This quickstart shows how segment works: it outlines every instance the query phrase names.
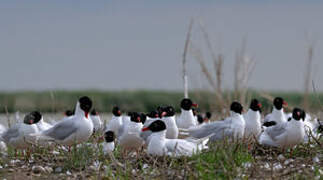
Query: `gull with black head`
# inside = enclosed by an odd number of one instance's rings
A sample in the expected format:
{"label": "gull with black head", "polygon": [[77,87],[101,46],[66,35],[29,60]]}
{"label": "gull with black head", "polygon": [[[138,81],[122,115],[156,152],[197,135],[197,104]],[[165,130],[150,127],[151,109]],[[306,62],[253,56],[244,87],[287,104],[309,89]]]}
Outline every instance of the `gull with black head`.
{"label": "gull with black head", "polygon": [[213,134],[210,138],[210,142],[212,142],[225,139],[225,138],[232,139],[239,139],[243,138],[245,129],[245,121],[242,115],[243,108],[241,104],[235,101],[231,104],[230,109],[230,116],[225,119],[226,120],[220,121],[216,121],[209,123],[203,124],[199,126],[190,128],[187,131],[189,137],[194,138],[202,138],[210,135]]}
{"label": "gull with black head", "polygon": [[76,105],[75,111],[75,115],[69,118],[64,120],[57,123],[51,128],[41,132],[32,135],[39,137],[39,141],[53,141],[59,144],[71,146],[72,145],[81,143],[87,141],[93,133],[93,123],[89,117],[89,114],[92,107],[92,102],[90,98],[85,96],[79,99]]}
{"label": "gull with black head", "polygon": [[193,139],[188,140],[184,139],[170,139],[166,138],[166,124],[161,120],[156,120],[147,127],[143,128],[142,131],[151,131],[152,133],[150,141],[148,145],[147,150],[148,154],[156,156],[162,156],[166,155],[175,157],[186,156],[191,156],[195,153],[197,153],[207,148],[206,144],[208,141],[209,137],[206,137],[201,139],[197,139],[193,140]]}
{"label": "gull with black head", "polygon": [[180,116],[176,119],[176,121],[178,128],[185,129],[187,129],[193,126],[195,126],[197,125],[197,121],[193,114],[192,107],[197,107],[197,104],[193,103],[191,99],[187,98],[183,98],[180,105],[181,107],[181,112]]}

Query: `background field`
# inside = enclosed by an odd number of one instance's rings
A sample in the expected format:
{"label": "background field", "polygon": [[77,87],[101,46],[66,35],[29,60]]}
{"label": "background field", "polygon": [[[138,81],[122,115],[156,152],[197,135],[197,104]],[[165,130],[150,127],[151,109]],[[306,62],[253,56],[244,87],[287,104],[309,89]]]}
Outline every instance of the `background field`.
{"label": "background field", "polygon": [[[159,105],[173,105],[179,112],[179,103],[183,96],[183,92],[169,91],[150,91],[146,90],[126,91],[107,91],[90,90],[86,91],[52,91],[30,92],[25,91],[17,92],[0,92],[0,113],[5,113],[7,108],[9,113],[18,111],[23,112],[28,112],[36,109],[42,112],[60,112],[69,109],[73,109],[78,98],[82,96],[86,95],[93,99],[95,108],[102,112],[110,112],[113,105],[118,105],[126,111],[139,111],[146,112],[155,108]],[[190,97],[199,104],[200,111],[207,111],[218,112],[221,110],[217,107],[216,98],[212,92],[204,91],[197,91],[193,92],[190,92]],[[283,97],[288,103],[290,107],[298,106],[302,108],[303,93],[295,92],[268,92],[272,97],[279,96]],[[323,100],[323,93],[319,93],[315,94],[310,94],[309,98],[310,110],[314,112],[320,111],[322,106],[320,104]],[[256,91],[250,91],[247,99],[257,98],[262,102],[264,111],[271,109],[271,101],[264,97]],[[227,92],[225,96],[230,96],[231,92]],[[248,109],[248,104],[244,106]]]}

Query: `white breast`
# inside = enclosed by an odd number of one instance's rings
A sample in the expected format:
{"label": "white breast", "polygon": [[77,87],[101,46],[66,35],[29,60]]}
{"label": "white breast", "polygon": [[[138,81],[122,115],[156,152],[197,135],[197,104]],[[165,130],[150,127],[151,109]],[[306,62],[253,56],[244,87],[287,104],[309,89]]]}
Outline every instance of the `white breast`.
{"label": "white breast", "polygon": [[192,126],[196,126],[197,124],[197,122],[195,118],[194,117],[192,110],[187,111],[182,109],[181,108],[181,113],[177,120],[177,124],[178,128],[188,129],[188,128]]}

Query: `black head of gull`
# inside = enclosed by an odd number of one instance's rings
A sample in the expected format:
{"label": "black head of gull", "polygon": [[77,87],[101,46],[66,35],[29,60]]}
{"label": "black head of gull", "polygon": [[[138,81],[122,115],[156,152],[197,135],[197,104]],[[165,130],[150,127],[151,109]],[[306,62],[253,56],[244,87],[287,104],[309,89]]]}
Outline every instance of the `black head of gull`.
{"label": "black head of gull", "polygon": [[233,101],[230,107],[230,110],[236,113],[241,114],[242,114],[243,109],[242,105],[238,102],[234,101],[234,103]]}
{"label": "black head of gull", "polygon": [[252,99],[251,103],[250,104],[250,109],[252,109],[254,111],[260,111],[261,113],[261,109],[262,105],[257,99]]}
{"label": "black head of gull", "polygon": [[64,113],[65,116],[70,117],[68,116],[73,116],[74,114],[74,112],[70,110],[66,110]]}
{"label": "black head of gull", "polygon": [[119,107],[118,106],[114,106],[112,110],[112,114],[117,117],[121,116],[122,114],[122,113]]}
{"label": "black head of gull", "polygon": [[106,133],[105,131],[104,139],[105,137],[105,142],[110,143],[108,142],[113,142],[115,138],[115,136],[113,132],[114,131],[107,131]]}
{"label": "black head of gull", "polygon": [[140,113],[141,120],[142,124],[144,124],[147,118],[146,114],[142,113]]}
{"label": "black head of gull", "polygon": [[267,121],[269,122],[265,122],[263,125],[263,126],[268,127],[273,126],[277,124],[275,121]]}
{"label": "black head of gull", "polygon": [[166,130],[166,126],[164,122],[160,120],[157,120],[153,122],[147,127],[142,129],[142,131],[146,131],[149,130],[153,132],[159,132],[165,130]]}
{"label": "black head of gull", "polygon": [[29,124],[29,125],[38,123],[42,118],[42,116],[40,112],[38,111],[34,111],[30,113],[25,116],[24,121],[25,124]]}
{"label": "black head of gull", "polygon": [[133,122],[137,123],[141,123],[141,115],[139,113],[135,112],[133,112],[132,114],[131,112],[130,120]]}
{"label": "black head of gull", "polygon": [[278,110],[280,110],[284,107],[282,106],[287,106],[288,105],[284,99],[280,97],[276,97],[273,102],[274,107]]}
{"label": "black head of gull", "polygon": [[294,108],[293,111],[292,116],[294,120],[299,121],[304,117],[305,120],[305,113],[302,109],[298,108]]}
{"label": "black head of gull", "polygon": [[164,111],[164,107],[162,106],[158,106],[156,109],[156,110],[159,114],[163,112]]}
{"label": "black head of gull", "polygon": [[205,118],[210,119],[212,117],[212,113],[210,112],[206,112]]}
{"label": "black head of gull", "polygon": [[164,109],[164,110],[166,113],[165,117],[170,117],[175,115],[175,108],[172,106],[166,106]]}
{"label": "black head of gull", "polygon": [[180,105],[182,109],[187,110],[187,111],[192,109],[192,106],[197,107],[197,104],[193,103],[192,100],[188,99],[189,98],[186,98],[182,99],[182,100]]}
{"label": "black head of gull", "polygon": [[98,111],[95,110],[97,109],[93,109],[91,112],[91,115],[94,116],[98,116],[99,115]]}
{"label": "black head of gull", "polygon": [[92,102],[90,98],[86,96],[84,96],[79,99],[80,107],[84,112],[86,117],[88,117],[88,115],[92,107]]}
{"label": "black head of gull", "polygon": [[199,114],[197,116],[197,120],[199,124],[202,124],[204,120],[202,116]]}
{"label": "black head of gull", "polygon": [[152,111],[148,114],[146,115],[150,118],[158,118],[159,116],[159,115],[158,111],[154,110]]}

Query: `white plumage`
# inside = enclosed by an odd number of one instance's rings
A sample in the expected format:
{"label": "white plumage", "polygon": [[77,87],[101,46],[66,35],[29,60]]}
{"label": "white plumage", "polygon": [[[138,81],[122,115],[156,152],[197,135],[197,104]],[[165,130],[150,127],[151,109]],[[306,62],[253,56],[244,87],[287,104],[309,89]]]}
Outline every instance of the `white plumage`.
{"label": "white plumage", "polygon": [[297,144],[303,142],[305,133],[304,126],[304,125],[300,116],[301,116],[301,112],[299,109],[295,108],[294,110],[292,119],[290,121],[281,123],[267,128],[265,130],[261,135],[259,139],[260,144],[271,146],[284,148],[288,148],[292,147]]}
{"label": "white plumage", "polygon": [[258,138],[261,133],[261,116],[259,111],[254,111],[250,109],[249,109],[247,113],[243,115],[245,122],[245,133],[244,131],[245,137],[254,137]]}
{"label": "white plumage", "polygon": [[[38,137],[40,141],[53,141],[59,144],[66,145],[71,145],[81,143],[87,141],[93,132],[93,124],[91,120],[88,116],[89,111],[92,105],[92,103],[90,99],[86,97],[82,97],[76,105],[75,111],[75,115],[57,123],[51,128],[41,132],[32,135]],[[81,106],[85,106],[85,110],[81,109]],[[44,142],[39,142],[42,144]]]}
{"label": "white plumage", "polygon": [[207,148],[206,144],[208,141],[209,137],[206,137],[202,139],[168,139],[166,137],[166,126],[164,122],[160,120],[157,120],[148,127],[143,129],[144,131],[149,129],[149,130],[153,131],[152,135],[149,143],[147,149],[148,154],[157,156],[161,156],[168,155],[173,157],[186,156],[191,156],[195,153],[197,153]]}

